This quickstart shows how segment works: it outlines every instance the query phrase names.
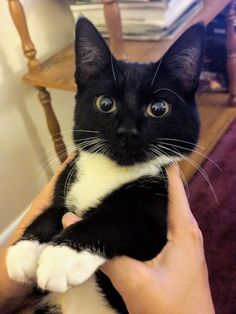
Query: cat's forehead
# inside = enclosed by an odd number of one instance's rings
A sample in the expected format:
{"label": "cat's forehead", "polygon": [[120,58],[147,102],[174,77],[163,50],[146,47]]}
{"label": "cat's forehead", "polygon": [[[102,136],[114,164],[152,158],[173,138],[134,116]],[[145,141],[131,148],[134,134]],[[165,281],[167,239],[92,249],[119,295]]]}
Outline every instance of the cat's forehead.
{"label": "cat's forehead", "polygon": [[143,87],[151,84],[153,74],[155,65],[153,64],[147,64],[139,62],[119,62],[118,64],[117,71],[118,69],[117,74],[118,82],[125,82],[128,86],[137,88],[139,87]]}
{"label": "cat's forehead", "polygon": [[123,68],[127,76],[128,75],[137,75],[139,78],[139,76],[151,74],[152,70],[153,70],[154,64],[152,63],[146,64],[148,63],[136,62],[120,62],[121,68]]}

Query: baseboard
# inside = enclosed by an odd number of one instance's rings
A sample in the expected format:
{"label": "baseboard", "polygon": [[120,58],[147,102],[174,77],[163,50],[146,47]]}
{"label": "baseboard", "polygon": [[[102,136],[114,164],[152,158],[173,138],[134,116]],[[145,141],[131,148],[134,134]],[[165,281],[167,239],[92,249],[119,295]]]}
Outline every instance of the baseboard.
{"label": "baseboard", "polygon": [[29,209],[30,207],[30,206],[20,214],[2,233],[0,233],[0,246],[4,244],[13,232],[15,231],[21,220]]}

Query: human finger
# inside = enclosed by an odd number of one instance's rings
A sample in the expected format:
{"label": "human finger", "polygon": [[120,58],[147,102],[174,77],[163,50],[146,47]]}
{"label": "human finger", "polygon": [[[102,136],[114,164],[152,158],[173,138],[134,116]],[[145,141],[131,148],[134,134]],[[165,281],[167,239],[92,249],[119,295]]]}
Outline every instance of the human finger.
{"label": "human finger", "polygon": [[124,297],[128,292],[138,288],[142,283],[143,285],[143,280],[139,279],[144,278],[148,269],[145,264],[139,261],[129,257],[125,256],[120,256],[112,259],[104,264],[101,269],[109,278],[114,286],[120,294]]}
{"label": "human finger", "polygon": [[196,221],[191,211],[189,204],[182,181],[180,175],[179,170],[177,165],[173,165],[168,167],[167,171],[168,181],[168,198],[169,196],[168,203],[168,231],[172,234],[182,231],[185,232],[189,226],[197,225]]}
{"label": "human finger", "polygon": [[72,224],[76,223],[78,221],[82,219],[75,214],[71,212],[69,212],[65,214],[62,218],[62,223],[64,228],[65,228],[71,225]]}

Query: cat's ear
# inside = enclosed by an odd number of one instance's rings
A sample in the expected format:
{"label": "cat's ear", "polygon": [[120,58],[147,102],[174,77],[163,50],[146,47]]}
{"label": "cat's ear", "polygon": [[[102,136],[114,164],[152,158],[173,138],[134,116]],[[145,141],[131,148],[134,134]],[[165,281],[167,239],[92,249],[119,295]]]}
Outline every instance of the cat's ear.
{"label": "cat's ear", "polygon": [[186,32],[182,34],[172,47],[167,51],[162,60],[162,67],[169,78],[177,83],[178,86],[188,93],[193,91],[197,88],[200,74],[202,67],[203,62],[205,30],[203,23],[198,23],[189,28]]}
{"label": "cat's ear", "polygon": [[109,65],[111,58],[111,53],[103,38],[95,27],[88,19],[84,17],[80,17],[76,25],[75,53],[76,65],[76,71],[75,76],[77,83],[83,82],[89,79],[92,75],[96,75],[96,73],[105,69]]}

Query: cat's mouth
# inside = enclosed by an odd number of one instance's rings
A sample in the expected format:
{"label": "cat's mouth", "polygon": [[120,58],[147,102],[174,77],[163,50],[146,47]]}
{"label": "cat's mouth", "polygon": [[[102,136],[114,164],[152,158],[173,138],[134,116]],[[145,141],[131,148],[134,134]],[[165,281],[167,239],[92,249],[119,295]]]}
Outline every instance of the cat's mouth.
{"label": "cat's mouth", "polygon": [[137,151],[129,151],[125,150],[123,151],[119,150],[117,153],[115,150],[111,150],[110,152],[109,150],[108,157],[110,158],[120,165],[125,166],[130,166],[135,164],[138,163],[144,162],[145,160],[144,155],[143,157],[142,152],[141,150]]}
{"label": "cat's mouth", "polygon": [[166,163],[169,161],[177,159],[179,160],[184,159],[184,156],[189,154],[192,150],[192,149],[171,143],[167,141],[153,144],[142,143],[140,139],[116,139],[116,140],[101,138],[96,137],[89,140],[87,139],[79,142],[78,146],[79,150],[83,150],[92,153],[98,153],[103,155],[114,161],[118,164],[122,166],[131,166],[140,163],[148,162],[153,160],[157,160],[161,163]]}
{"label": "cat's mouth", "polygon": [[133,165],[137,163],[141,163],[147,161],[147,157],[145,151],[142,144],[138,143],[135,141],[118,141],[112,145],[111,146],[106,155],[120,165],[125,166],[129,166]]}

